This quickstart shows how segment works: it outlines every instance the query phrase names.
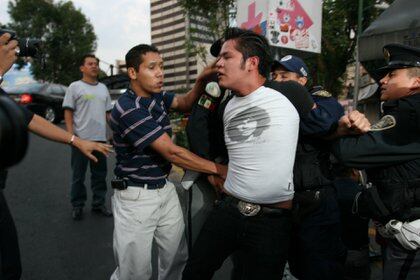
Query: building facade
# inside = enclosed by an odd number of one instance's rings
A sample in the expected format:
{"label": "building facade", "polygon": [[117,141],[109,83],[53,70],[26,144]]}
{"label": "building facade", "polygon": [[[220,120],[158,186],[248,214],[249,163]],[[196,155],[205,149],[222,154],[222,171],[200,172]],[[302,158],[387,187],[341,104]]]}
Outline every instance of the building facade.
{"label": "building facade", "polygon": [[[197,48],[204,48],[208,49],[214,39],[212,37],[206,25],[206,20],[197,16],[193,17],[187,16],[178,0],[151,0],[151,38],[152,44],[158,48],[164,60],[164,71],[165,75],[164,84],[164,89],[170,91],[181,91],[184,89],[190,89],[194,84],[197,76],[205,65],[205,60],[195,51]],[[186,47],[188,45],[193,47]]]}

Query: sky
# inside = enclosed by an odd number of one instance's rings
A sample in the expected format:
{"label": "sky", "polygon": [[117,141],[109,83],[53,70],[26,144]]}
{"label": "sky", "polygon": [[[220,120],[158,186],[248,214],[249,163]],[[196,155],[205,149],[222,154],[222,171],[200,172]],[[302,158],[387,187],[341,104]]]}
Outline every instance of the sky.
{"label": "sky", "polygon": [[[141,43],[150,43],[150,0],[72,0],[76,8],[81,10],[93,26],[97,37],[97,49],[96,54],[102,61],[114,64],[116,59],[124,59],[125,53],[132,47]],[[10,19],[7,12],[8,0],[0,0],[0,23],[7,23]],[[100,68],[109,74],[109,66],[101,62]]]}

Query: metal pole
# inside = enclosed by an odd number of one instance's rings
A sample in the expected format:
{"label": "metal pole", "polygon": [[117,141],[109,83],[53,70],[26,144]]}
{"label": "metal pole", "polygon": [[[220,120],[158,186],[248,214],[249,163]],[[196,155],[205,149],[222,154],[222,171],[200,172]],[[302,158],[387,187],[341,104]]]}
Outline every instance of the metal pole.
{"label": "metal pole", "polygon": [[354,94],[353,98],[354,109],[357,109],[358,98],[359,92],[360,70],[359,49],[359,41],[362,29],[363,11],[363,0],[359,0],[358,11],[357,35],[356,42],[355,54],[356,54],[355,70],[354,87]]}
{"label": "metal pole", "polygon": [[185,18],[186,29],[186,33],[185,37],[187,41],[188,40],[186,52],[185,56],[186,60],[185,59],[186,75],[186,83],[185,88],[186,86],[187,91],[190,90],[190,67],[189,63],[190,53],[190,46],[192,43],[192,39],[191,32],[190,27],[191,29],[190,22],[190,15],[188,12]]}

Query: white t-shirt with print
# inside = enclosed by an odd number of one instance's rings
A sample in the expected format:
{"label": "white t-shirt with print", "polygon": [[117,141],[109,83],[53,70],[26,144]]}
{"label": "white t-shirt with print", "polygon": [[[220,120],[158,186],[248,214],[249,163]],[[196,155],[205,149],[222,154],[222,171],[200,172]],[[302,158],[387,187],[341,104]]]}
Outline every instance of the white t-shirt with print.
{"label": "white t-shirt with print", "polygon": [[228,174],[224,186],[229,193],[242,200],[255,203],[266,204],[274,203],[292,199],[294,194],[293,177],[293,168],[298,137],[299,125],[299,115],[292,103],[280,93],[272,89],[262,86],[249,95],[241,97],[236,95],[228,102],[224,114],[224,132],[229,158]]}

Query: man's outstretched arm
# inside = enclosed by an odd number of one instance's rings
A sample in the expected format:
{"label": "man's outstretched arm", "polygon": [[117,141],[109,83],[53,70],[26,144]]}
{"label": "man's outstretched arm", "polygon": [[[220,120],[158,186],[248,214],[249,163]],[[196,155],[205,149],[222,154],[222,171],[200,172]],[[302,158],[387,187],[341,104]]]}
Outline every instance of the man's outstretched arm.
{"label": "man's outstretched arm", "polygon": [[93,161],[97,162],[97,158],[92,154],[95,150],[107,156],[112,150],[112,146],[111,145],[94,142],[81,139],[62,129],[52,124],[43,118],[35,114],[29,124],[28,129],[32,132],[40,136],[50,140],[62,143],[71,144],[77,148],[86,156]]}

